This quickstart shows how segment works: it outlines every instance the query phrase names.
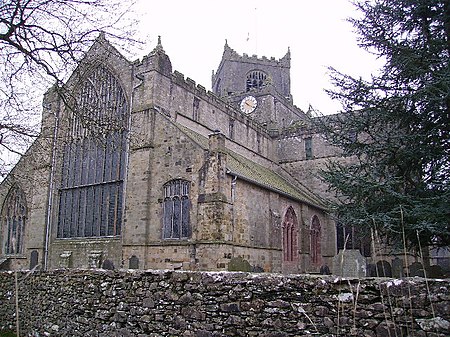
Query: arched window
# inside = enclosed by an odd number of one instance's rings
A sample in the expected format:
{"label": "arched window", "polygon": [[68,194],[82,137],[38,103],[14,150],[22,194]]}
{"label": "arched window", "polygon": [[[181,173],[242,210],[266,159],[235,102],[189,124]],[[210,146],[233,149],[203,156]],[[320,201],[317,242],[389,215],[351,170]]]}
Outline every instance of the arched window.
{"label": "arched window", "polygon": [[246,91],[250,91],[252,88],[258,89],[262,87],[267,84],[268,80],[267,76],[264,72],[260,71],[253,71],[249,73],[248,73],[246,81]]}
{"label": "arched window", "polygon": [[297,217],[293,208],[289,207],[285,215],[283,223],[283,260],[286,262],[292,262],[298,260],[298,246],[297,227],[298,229]]}
{"label": "arched window", "polygon": [[190,184],[187,180],[177,179],[169,182],[164,185],[163,219],[163,239],[185,239],[190,237],[191,233],[189,213],[190,209],[189,190]]}
{"label": "arched window", "polygon": [[118,80],[106,67],[99,65],[94,71],[88,74],[81,83],[70,124],[70,129],[63,147],[62,162],[62,167],[57,234],[57,238],[95,237],[116,236],[121,235],[123,192],[123,183],[125,172],[127,118],[128,114],[128,106],[124,92]]}
{"label": "arched window", "polygon": [[27,205],[24,193],[18,186],[14,186],[10,191],[5,201],[2,212],[2,219],[4,231],[3,233],[4,249],[4,254],[23,254],[23,243],[24,233],[27,216]]}
{"label": "arched window", "polygon": [[312,264],[318,265],[321,261],[321,226],[319,218],[315,215],[314,216],[312,220],[310,233],[311,237],[310,239],[311,245],[311,260]]}

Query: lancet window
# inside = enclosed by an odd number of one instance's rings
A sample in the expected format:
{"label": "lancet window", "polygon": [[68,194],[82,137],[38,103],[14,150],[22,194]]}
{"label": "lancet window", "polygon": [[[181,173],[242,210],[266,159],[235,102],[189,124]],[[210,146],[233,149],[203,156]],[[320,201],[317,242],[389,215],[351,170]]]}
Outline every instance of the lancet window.
{"label": "lancet window", "polygon": [[3,250],[5,255],[16,254],[23,254],[23,242],[25,227],[27,216],[27,205],[24,193],[18,186],[14,186],[10,191],[5,201],[2,212],[2,219],[4,231],[3,234],[4,249]]}
{"label": "lancet window", "polygon": [[290,206],[286,212],[285,217],[283,223],[283,260],[287,262],[292,262],[297,260],[298,256],[298,246],[297,225],[298,227],[297,218],[294,209]]}
{"label": "lancet window", "polygon": [[311,262],[314,264],[318,264],[320,263],[321,255],[321,226],[319,218],[315,215],[312,220],[310,234],[311,232],[311,239],[310,237],[311,245]]}

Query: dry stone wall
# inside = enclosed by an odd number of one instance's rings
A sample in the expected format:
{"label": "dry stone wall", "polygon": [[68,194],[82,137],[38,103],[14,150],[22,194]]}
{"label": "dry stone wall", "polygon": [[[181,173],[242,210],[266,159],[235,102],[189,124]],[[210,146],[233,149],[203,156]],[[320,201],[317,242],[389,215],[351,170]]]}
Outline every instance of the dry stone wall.
{"label": "dry stone wall", "polygon": [[[51,272],[18,273],[19,317],[22,336],[96,336],[100,337],[123,336],[169,336],[200,337],[245,336],[280,337],[289,336],[399,336],[440,337],[449,336],[450,330],[449,280],[425,280],[420,278],[402,279],[348,279],[294,275],[218,272],[136,271],[77,270],[56,270]],[[15,292],[13,272],[2,272],[0,276],[0,330],[15,330]]]}

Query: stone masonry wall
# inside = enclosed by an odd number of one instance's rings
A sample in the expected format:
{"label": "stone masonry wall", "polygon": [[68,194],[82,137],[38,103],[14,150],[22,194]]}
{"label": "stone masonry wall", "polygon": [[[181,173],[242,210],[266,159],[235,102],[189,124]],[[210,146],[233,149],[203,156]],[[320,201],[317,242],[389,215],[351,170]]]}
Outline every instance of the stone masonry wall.
{"label": "stone masonry wall", "polygon": [[[292,336],[400,336],[439,337],[450,336],[450,305],[449,280],[427,280],[416,278],[399,280],[387,279],[342,279],[334,277],[289,276],[277,274],[258,274],[214,272],[133,271],[78,270],[57,270],[49,272],[18,273],[21,336],[139,336],[174,336],[195,337],[250,336],[277,337]],[[7,329],[15,330],[14,272],[0,273],[0,331]]]}

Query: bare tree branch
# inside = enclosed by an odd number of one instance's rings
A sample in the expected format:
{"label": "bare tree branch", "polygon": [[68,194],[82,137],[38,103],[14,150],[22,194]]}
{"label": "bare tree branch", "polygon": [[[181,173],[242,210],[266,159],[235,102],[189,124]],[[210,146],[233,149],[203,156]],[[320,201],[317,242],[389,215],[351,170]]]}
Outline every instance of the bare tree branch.
{"label": "bare tree branch", "polygon": [[[2,159],[1,165],[7,165],[5,151],[20,155],[38,134],[42,97],[46,89],[55,84],[60,87],[80,61],[87,49],[100,34],[104,34],[113,43],[129,46],[139,44],[132,36],[135,23],[131,17],[134,1],[106,0],[5,0],[0,2],[0,144],[3,148],[0,152]],[[64,95],[64,90],[58,92]],[[66,97],[65,101],[71,100]]]}

